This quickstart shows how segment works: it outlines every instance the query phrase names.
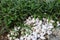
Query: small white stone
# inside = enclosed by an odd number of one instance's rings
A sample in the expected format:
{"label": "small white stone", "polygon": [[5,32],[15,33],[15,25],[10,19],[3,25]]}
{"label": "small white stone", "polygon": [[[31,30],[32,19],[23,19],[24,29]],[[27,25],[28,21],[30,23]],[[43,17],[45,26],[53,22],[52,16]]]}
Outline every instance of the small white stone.
{"label": "small white stone", "polygon": [[52,22],[51,24],[49,21],[48,26],[52,26]]}
{"label": "small white stone", "polygon": [[42,39],[45,39],[45,37],[43,36],[39,37]]}
{"label": "small white stone", "polygon": [[45,29],[41,29],[42,32],[46,32],[46,30]]}
{"label": "small white stone", "polygon": [[23,40],[23,37],[21,35],[20,40]]}
{"label": "small white stone", "polygon": [[15,39],[15,37],[12,38]]}
{"label": "small white stone", "polygon": [[40,20],[38,25],[41,25],[42,24],[42,20],[41,22]]}
{"label": "small white stone", "polygon": [[31,39],[34,40],[38,40],[35,38]]}
{"label": "small white stone", "polygon": [[45,21],[48,19],[44,18],[42,19]]}
{"label": "small white stone", "polygon": [[36,18],[36,22],[39,22],[39,18]]}
{"label": "small white stone", "polygon": [[17,37],[15,40],[19,40]]}
{"label": "small white stone", "polygon": [[53,33],[51,31],[47,31],[48,36],[49,35]]}
{"label": "small white stone", "polygon": [[28,20],[31,20],[31,17],[28,17]]}
{"label": "small white stone", "polygon": [[57,26],[60,26],[60,24],[58,20],[57,22]]}
{"label": "small white stone", "polygon": [[48,28],[44,25],[42,25],[42,29],[46,29]]}
{"label": "small white stone", "polygon": [[51,24],[52,23],[56,22],[54,20],[50,20]]}
{"label": "small white stone", "polygon": [[34,23],[35,21],[34,17],[31,21]]}
{"label": "small white stone", "polygon": [[14,35],[13,31],[12,33],[11,31],[11,35]]}
{"label": "small white stone", "polygon": [[49,31],[53,29],[49,28],[48,28]]}
{"label": "small white stone", "polygon": [[53,27],[54,26],[49,26],[47,27],[52,29]]}
{"label": "small white stone", "polygon": [[10,34],[8,34],[7,37],[10,37]]}
{"label": "small white stone", "polygon": [[40,33],[41,36],[44,36],[46,34],[44,33]]}
{"label": "small white stone", "polygon": [[21,27],[18,27],[18,31],[20,28]]}
{"label": "small white stone", "polygon": [[12,40],[12,37],[9,37],[9,40]]}
{"label": "small white stone", "polygon": [[17,31],[18,31],[18,27],[14,27],[14,30]]}
{"label": "small white stone", "polygon": [[16,36],[19,34],[15,33],[15,37]]}
{"label": "small white stone", "polygon": [[39,37],[41,37],[39,33],[38,36]]}

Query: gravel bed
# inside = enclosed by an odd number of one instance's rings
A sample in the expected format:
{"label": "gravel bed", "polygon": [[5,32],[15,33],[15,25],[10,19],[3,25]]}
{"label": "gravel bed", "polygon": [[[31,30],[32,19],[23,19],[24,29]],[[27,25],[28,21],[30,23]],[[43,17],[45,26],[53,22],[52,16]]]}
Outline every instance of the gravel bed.
{"label": "gravel bed", "polygon": [[[26,25],[31,26],[31,30],[26,29],[22,29],[21,33],[22,35],[18,38],[9,36],[11,35],[15,36],[19,35],[18,30],[20,30],[20,27],[14,27],[14,30],[16,31],[10,31],[10,34],[7,35],[9,39],[9,40],[13,40],[14,39],[15,40],[60,40],[60,28],[56,28],[56,30],[53,25],[54,21],[53,20],[49,20],[45,18],[42,19],[44,20],[39,20],[39,18],[33,19],[35,18],[29,17],[27,18],[29,19],[25,19],[27,20],[23,22],[26,23],[23,25]],[[58,25],[56,26],[60,26],[59,22],[57,22]],[[24,31],[26,33],[24,34],[26,35],[23,35]],[[30,34],[27,34],[27,33],[28,32],[30,32]],[[25,31],[27,31],[27,32],[26,32]],[[13,38],[13,39],[12,39],[12,38]]]}

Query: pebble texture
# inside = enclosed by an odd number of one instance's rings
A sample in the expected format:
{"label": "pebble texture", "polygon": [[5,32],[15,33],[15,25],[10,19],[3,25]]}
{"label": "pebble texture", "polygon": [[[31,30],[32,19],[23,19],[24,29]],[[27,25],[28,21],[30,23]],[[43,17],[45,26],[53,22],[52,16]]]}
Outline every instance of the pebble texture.
{"label": "pebble texture", "polygon": [[51,33],[49,40],[60,40],[60,28],[56,28],[56,30],[55,28],[52,35]]}

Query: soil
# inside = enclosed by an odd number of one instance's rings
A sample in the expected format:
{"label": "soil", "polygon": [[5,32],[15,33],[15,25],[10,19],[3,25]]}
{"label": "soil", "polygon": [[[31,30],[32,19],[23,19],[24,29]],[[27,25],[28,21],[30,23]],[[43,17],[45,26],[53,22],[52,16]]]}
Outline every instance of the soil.
{"label": "soil", "polygon": [[0,35],[0,40],[9,40],[7,36],[8,33],[3,33],[5,34]]}

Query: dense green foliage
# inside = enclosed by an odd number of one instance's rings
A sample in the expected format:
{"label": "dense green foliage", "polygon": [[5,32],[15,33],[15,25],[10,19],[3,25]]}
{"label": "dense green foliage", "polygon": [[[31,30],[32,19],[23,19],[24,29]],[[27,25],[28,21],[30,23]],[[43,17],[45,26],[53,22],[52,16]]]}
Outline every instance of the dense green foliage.
{"label": "dense green foliage", "polygon": [[[40,19],[44,17],[49,18],[51,18],[57,21],[58,20],[60,20],[60,0],[49,0],[51,1],[47,0],[49,1],[43,0],[0,0],[0,28],[2,28],[2,30],[7,30],[11,28],[13,28],[15,26],[20,26],[18,25],[23,26],[23,21],[29,16],[33,15],[35,17],[39,17]],[[7,28],[8,28],[8,29],[7,29]]]}

